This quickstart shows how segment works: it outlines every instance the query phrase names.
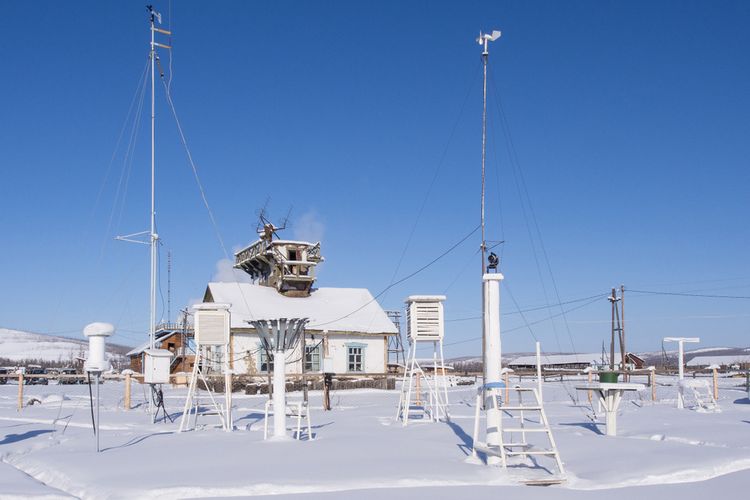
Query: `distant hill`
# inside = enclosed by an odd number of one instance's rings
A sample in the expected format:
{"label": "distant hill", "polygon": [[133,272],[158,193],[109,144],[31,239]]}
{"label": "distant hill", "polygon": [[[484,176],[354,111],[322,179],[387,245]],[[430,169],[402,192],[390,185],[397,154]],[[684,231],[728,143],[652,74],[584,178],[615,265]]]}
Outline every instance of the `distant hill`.
{"label": "distant hill", "polygon": [[[16,363],[29,362],[48,363],[64,365],[70,364],[78,357],[86,357],[88,349],[88,341],[70,338],[29,332],[4,328],[0,328],[0,357],[5,363],[12,362]],[[124,358],[125,353],[129,351],[130,347],[107,343],[107,354],[111,359]]]}

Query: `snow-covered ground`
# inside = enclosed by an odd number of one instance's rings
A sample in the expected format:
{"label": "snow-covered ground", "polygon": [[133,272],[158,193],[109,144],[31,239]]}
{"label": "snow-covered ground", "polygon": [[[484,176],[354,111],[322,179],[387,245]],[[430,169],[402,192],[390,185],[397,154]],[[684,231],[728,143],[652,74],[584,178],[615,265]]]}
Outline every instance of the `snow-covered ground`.
{"label": "snow-covered ground", "polygon": [[[199,430],[177,434],[178,422],[151,424],[146,413],[143,386],[134,384],[134,410],[122,409],[124,386],[116,381],[102,385],[101,453],[96,454],[86,386],[26,386],[25,399],[38,398],[42,403],[16,410],[17,385],[0,385],[0,498],[179,498],[281,495],[310,498],[485,498],[626,499],[636,495],[647,498],[706,498],[712,495],[738,494],[750,485],[750,407],[740,379],[721,379],[720,412],[710,413],[676,409],[674,379],[660,379],[657,404],[650,401],[650,390],[626,396],[620,411],[617,437],[605,437],[601,414],[595,422],[585,392],[574,392],[575,382],[549,382],[544,385],[545,405],[567,472],[567,481],[560,486],[536,487],[519,485],[519,477],[546,477],[548,462],[540,461],[541,468],[513,466],[507,471],[470,462],[475,390],[471,387],[452,388],[449,393],[452,417],[450,423],[411,422],[407,428],[394,421],[398,391],[356,390],[335,392],[332,397],[333,411],[323,412],[320,392],[311,392],[314,441],[262,441],[264,396],[234,395],[235,432],[227,433],[214,426],[217,417],[202,417]],[[165,389],[166,407],[177,418],[184,402],[185,388]],[[288,399],[297,400],[301,395],[293,392]]]}

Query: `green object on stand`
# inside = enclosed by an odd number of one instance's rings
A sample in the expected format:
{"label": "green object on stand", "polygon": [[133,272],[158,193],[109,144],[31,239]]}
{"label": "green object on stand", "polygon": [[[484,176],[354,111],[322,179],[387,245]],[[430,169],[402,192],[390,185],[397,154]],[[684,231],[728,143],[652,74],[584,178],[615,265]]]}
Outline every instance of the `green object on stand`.
{"label": "green object on stand", "polygon": [[599,381],[602,383],[617,383],[618,381],[619,373],[615,372],[600,372],[599,375]]}

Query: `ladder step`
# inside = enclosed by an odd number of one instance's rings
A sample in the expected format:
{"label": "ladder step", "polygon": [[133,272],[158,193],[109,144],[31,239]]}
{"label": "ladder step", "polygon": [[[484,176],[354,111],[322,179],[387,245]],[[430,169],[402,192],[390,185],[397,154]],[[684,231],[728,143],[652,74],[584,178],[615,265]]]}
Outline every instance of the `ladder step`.
{"label": "ladder step", "polygon": [[548,477],[550,478],[532,479],[522,480],[521,483],[531,486],[547,486],[559,484],[566,482],[566,478],[562,477]]}
{"label": "ladder step", "polygon": [[545,428],[503,428],[502,430],[505,432],[549,432],[549,430]]}
{"label": "ladder step", "polygon": [[541,411],[543,407],[539,406],[502,406],[498,409],[502,410],[517,411],[517,410],[524,411],[522,410],[533,411]]}
{"label": "ladder step", "polygon": [[544,455],[553,456],[557,455],[557,452],[552,450],[530,450],[526,451],[506,451],[506,455],[511,456],[536,455]]}
{"label": "ladder step", "polygon": [[506,448],[511,448],[518,447],[527,448],[531,447],[531,445],[527,443],[505,443],[502,445]]}

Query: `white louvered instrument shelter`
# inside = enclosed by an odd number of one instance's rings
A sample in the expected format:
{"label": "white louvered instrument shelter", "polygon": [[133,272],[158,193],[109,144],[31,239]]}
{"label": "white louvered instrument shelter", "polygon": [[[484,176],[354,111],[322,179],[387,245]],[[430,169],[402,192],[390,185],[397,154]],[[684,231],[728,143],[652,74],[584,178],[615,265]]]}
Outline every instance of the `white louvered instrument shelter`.
{"label": "white louvered instrument shelter", "polygon": [[438,341],[443,339],[444,335],[444,321],[443,302],[447,298],[442,295],[416,295],[407,297],[406,304],[407,328],[408,336],[411,341]]}
{"label": "white louvered instrument shelter", "polygon": [[207,303],[202,303],[194,306],[195,313],[194,317],[195,335],[195,342],[197,346],[222,345],[227,345],[229,342],[230,326],[230,319],[229,304]]}

